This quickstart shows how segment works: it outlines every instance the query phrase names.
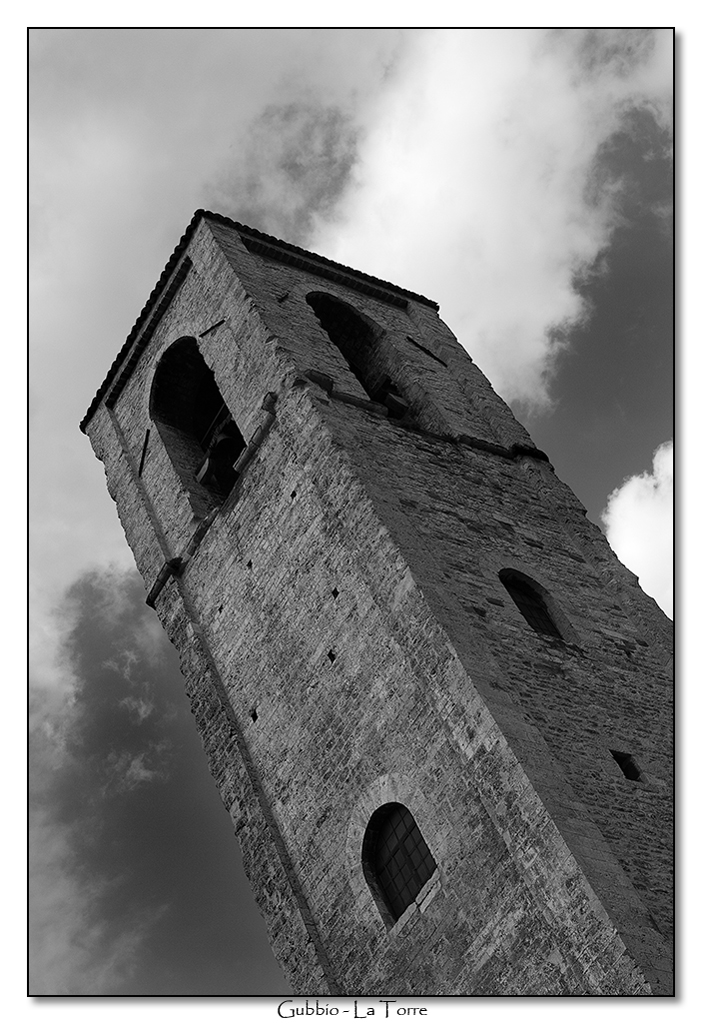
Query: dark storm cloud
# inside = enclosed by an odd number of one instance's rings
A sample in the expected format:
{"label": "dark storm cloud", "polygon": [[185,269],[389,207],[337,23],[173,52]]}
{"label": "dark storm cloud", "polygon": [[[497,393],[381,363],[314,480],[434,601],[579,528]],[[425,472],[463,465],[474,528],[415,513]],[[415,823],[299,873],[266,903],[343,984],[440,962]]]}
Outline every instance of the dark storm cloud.
{"label": "dark storm cloud", "polygon": [[555,30],[551,35],[559,45],[571,46],[575,57],[572,68],[574,80],[586,77],[596,77],[604,72],[624,78],[631,74],[632,68],[642,64],[649,60],[655,47],[655,35],[653,30],[645,28],[638,29],[626,28],[603,29],[599,28],[575,31],[568,29]]}
{"label": "dark storm cloud", "polygon": [[616,196],[616,212],[620,226],[634,226],[644,220],[665,231],[671,242],[673,178],[672,147],[672,125],[661,124],[647,107],[632,107],[622,116],[621,125],[599,148],[591,174],[590,187],[595,194],[605,188]]}
{"label": "dark storm cloud", "polygon": [[269,951],[262,924],[246,888],[231,825],[212,784],[184,695],[175,655],[143,601],[143,588],[136,576],[92,573],[78,580],[68,592],[65,612],[73,622],[63,652],[76,681],[72,699],[58,712],[36,698],[32,739],[32,824],[34,855],[32,890],[32,991],[36,994],[120,994],[267,993],[284,991],[284,983]]}
{"label": "dark storm cloud", "polygon": [[349,184],[357,153],[359,132],[350,114],[335,106],[326,106],[319,102],[269,105],[256,120],[247,136],[241,167],[222,180],[212,193],[212,205],[235,219],[302,246],[308,244],[317,218],[331,219],[335,208]]}
{"label": "dark storm cloud", "polygon": [[[613,226],[608,245],[573,283],[588,311],[586,320],[570,328],[567,358],[559,358],[555,366],[558,376],[558,417],[529,417],[527,408],[520,410],[537,442],[548,452],[560,473],[570,483],[567,452],[577,454],[578,492],[594,516],[606,505],[607,495],[634,471],[646,470],[659,443],[672,435],[674,282],[671,196],[672,190],[671,137],[669,127],[658,122],[649,109],[633,108],[622,118],[620,128],[599,147],[588,185],[594,203],[605,190],[611,198]],[[578,428],[564,432],[563,421]],[[607,459],[597,455],[606,449]]]}

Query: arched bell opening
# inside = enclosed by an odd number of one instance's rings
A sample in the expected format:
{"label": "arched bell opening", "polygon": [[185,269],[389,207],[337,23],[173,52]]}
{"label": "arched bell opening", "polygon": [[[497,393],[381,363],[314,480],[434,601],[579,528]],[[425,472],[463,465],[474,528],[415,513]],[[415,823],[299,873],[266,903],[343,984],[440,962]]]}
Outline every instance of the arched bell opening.
{"label": "arched bell opening", "polygon": [[213,374],[198,349],[194,338],[182,338],[169,347],[161,359],[154,378],[151,394],[151,415],[174,467],[189,494],[195,514],[205,514],[221,504],[230,492],[238,477],[234,465],[247,446],[221,394]]}
{"label": "arched bell opening", "polygon": [[382,333],[381,329],[363,317],[346,303],[326,293],[315,292],[307,295],[306,299],[320,324],[338,350],[370,399],[386,405],[390,417],[403,418],[410,408],[399,387],[389,374],[379,350],[378,341]]}

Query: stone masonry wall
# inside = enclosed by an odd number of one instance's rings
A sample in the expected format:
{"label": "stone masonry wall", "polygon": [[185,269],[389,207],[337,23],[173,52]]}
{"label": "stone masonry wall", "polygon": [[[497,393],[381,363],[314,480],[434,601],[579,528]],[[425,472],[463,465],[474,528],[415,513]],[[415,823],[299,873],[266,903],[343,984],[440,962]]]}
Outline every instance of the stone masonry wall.
{"label": "stone masonry wall", "polygon": [[[356,468],[439,622],[444,626],[473,681],[622,935],[626,935],[655,986],[670,987],[672,924],[672,686],[658,651],[603,585],[601,574],[588,561],[551,513],[542,523],[529,510],[538,506],[521,464],[425,437],[402,437],[405,431],[386,420],[371,423],[361,412],[330,402],[336,438],[344,437]],[[532,631],[498,579],[501,568],[520,569],[545,586],[568,619],[577,639],[568,644]],[[641,782],[626,780],[609,751],[630,751],[644,774]]]}
{"label": "stone masonry wall", "polygon": [[[513,744],[543,790],[570,843],[589,872],[640,956],[647,956],[654,985],[667,988],[672,981],[669,945],[672,937],[672,683],[669,674],[672,626],[635,584],[570,491],[547,466],[525,456],[511,460],[407,431],[332,400],[334,435],[345,443],[352,461],[433,607],[500,714]],[[448,408],[458,382],[471,392],[472,403],[463,403],[464,422],[443,435],[487,439],[486,422],[502,445],[530,443],[506,407],[492,391],[433,311],[413,303],[407,313],[348,292],[343,298],[384,328],[395,351],[394,377],[406,381],[416,374],[417,346],[407,343],[407,328],[451,366],[434,368],[423,404]],[[298,365],[317,359],[320,345],[300,300],[314,284],[310,276],[261,260],[252,279],[267,322],[275,321],[284,295],[286,335],[296,331],[298,349],[308,346]],[[547,587],[573,623],[576,643],[566,645],[532,632],[499,582],[498,571],[507,567],[520,569]],[[625,778],[609,751],[632,752],[644,776],[639,783]],[[325,350],[325,370],[345,389],[343,360]],[[412,410],[422,420],[422,396]]]}
{"label": "stone masonry wall", "polygon": [[[293,391],[280,411],[277,429],[184,573],[181,585],[197,604],[203,642],[221,669],[227,695],[267,794],[290,859],[341,991],[391,993],[644,991],[645,986],[509,750],[426,608],[398,554],[327,436],[320,432],[308,396]],[[349,883],[360,867],[360,846],[370,792],[374,789],[409,805],[440,865],[440,887],[424,910],[400,922],[390,936],[368,892]],[[292,960],[283,960],[297,991],[306,990]],[[219,772],[231,755],[223,748],[214,751]],[[259,859],[262,843],[244,835],[254,850]]]}
{"label": "stone masonry wall", "polygon": [[[180,656],[195,716],[215,779],[237,830],[252,886],[267,923],[274,950],[297,992],[417,994],[626,993],[670,990],[670,759],[666,628],[516,421],[432,310],[413,301],[404,310],[248,252],[234,231],[202,220],[187,249],[193,265],[111,412],[102,406],[91,420],[90,434],[148,589],[165,579],[154,603]],[[149,419],[149,393],[159,357],[173,341],[194,336],[246,441],[264,421],[264,396],[277,396],[270,430],[219,513],[203,526]],[[393,799],[410,807],[439,869],[401,920],[388,930],[363,876],[360,853],[365,826],[374,809]],[[387,420],[374,406],[349,404],[366,396],[303,298],[312,289],[338,295],[382,328],[382,355],[410,402],[414,430]],[[574,642],[565,644],[531,632],[496,575],[505,566],[526,572],[549,590],[573,628]],[[609,750],[631,751],[645,773],[641,783],[624,779]],[[331,397],[304,377],[311,368],[335,380]],[[187,553],[180,575],[163,574],[166,561]]]}

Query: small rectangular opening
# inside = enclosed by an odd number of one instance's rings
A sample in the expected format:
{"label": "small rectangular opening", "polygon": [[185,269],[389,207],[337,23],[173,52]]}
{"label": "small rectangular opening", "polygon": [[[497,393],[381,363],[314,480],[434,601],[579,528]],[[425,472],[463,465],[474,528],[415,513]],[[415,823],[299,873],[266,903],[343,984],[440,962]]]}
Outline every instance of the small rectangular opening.
{"label": "small rectangular opening", "polygon": [[641,774],[639,769],[634,760],[633,756],[629,753],[612,750],[610,752],[626,778],[636,781],[641,779]]}
{"label": "small rectangular opening", "polygon": [[147,428],[143,444],[140,462],[138,472],[138,476],[141,477],[143,471],[147,453],[150,434],[150,429]]}

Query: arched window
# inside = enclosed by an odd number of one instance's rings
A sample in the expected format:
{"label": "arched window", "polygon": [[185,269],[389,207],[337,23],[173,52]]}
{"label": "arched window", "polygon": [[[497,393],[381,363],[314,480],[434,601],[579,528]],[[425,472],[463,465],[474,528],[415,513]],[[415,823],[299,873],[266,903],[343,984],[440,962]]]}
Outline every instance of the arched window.
{"label": "arched window", "polygon": [[369,398],[386,405],[390,415],[399,418],[405,415],[409,407],[383,364],[377,343],[382,330],[373,326],[347,304],[325,293],[310,293],[306,298],[319,322],[333,343],[337,347]]}
{"label": "arched window", "polygon": [[500,572],[499,576],[501,581],[524,618],[535,632],[563,639],[563,634],[556,624],[555,617],[561,618],[555,610],[553,604],[544,588],[517,570],[505,569]]}
{"label": "arched window", "polygon": [[222,397],[212,372],[205,362],[193,338],[183,338],[173,344],[162,357],[154,377],[151,395],[151,414],[175,469],[189,493],[194,511],[204,514],[220,504],[230,491],[238,477],[233,465],[247,446]]}
{"label": "arched window", "polygon": [[384,917],[394,924],[416,898],[422,888],[429,880],[436,869],[436,864],[420,831],[410,811],[403,804],[389,803],[378,809],[370,819],[364,839],[362,857],[365,877]]}

